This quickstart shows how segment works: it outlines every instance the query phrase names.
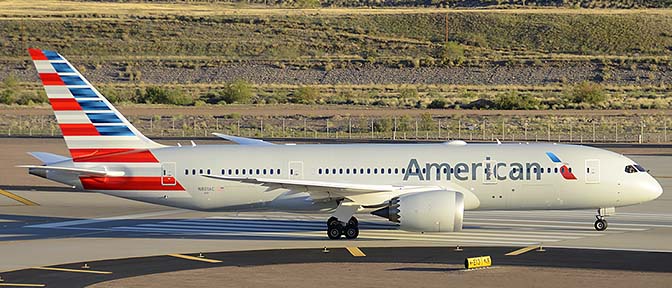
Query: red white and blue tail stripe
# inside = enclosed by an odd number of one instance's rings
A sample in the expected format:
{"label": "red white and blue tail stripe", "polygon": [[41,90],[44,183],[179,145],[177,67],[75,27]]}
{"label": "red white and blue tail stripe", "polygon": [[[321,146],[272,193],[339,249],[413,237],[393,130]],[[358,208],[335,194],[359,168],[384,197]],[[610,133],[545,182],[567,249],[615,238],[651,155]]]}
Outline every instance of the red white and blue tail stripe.
{"label": "red white and blue tail stripe", "polygon": [[79,162],[158,162],[148,149],[162,147],[163,146],[149,139],[143,135],[61,55],[54,51],[34,49],[28,50],[38,72],[64,138],[74,161]]}

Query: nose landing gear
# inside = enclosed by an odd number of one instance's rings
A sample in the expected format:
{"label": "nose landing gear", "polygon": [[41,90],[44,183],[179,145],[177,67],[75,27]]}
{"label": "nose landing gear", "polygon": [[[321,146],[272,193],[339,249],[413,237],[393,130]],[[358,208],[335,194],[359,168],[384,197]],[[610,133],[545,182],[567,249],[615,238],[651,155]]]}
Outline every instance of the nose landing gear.
{"label": "nose landing gear", "polygon": [[607,229],[608,225],[608,223],[604,217],[602,216],[597,215],[596,217],[597,219],[594,224],[595,229],[598,231],[603,231]]}
{"label": "nose landing gear", "polygon": [[347,223],[342,222],[335,217],[332,217],[327,220],[327,234],[330,239],[334,240],[339,239],[343,235],[345,235],[346,239],[356,239],[359,234],[358,221],[353,215]]}
{"label": "nose landing gear", "polygon": [[605,217],[608,216],[615,214],[615,209],[614,207],[611,207],[607,208],[601,208],[597,210],[596,221],[594,224],[594,228],[598,231],[603,231],[607,229],[608,225],[608,224]]}

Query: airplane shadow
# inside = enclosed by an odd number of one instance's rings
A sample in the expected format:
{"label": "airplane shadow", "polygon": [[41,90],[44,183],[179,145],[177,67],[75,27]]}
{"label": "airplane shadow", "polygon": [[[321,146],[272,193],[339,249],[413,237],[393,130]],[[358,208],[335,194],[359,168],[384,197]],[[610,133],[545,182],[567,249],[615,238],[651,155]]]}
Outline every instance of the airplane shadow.
{"label": "airplane shadow", "polygon": [[387,269],[387,271],[397,271],[418,272],[443,272],[460,271],[465,269],[457,268],[451,268],[431,267],[403,267],[399,268]]}
{"label": "airplane shadow", "polygon": [[[323,221],[301,220],[247,219],[239,219],[234,217],[221,219],[215,218],[187,219],[164,218],[160,219],[127,219],[98,221],[78,218],[52,217],[0,214],[0,218],[8,221],[0,221],[0,241],[32,240],[60,238],[138,238],[181,239],[264,240],[326,240],[326,225]],[[367,230],[390,231],[399,230],[396,225],[361,221],[360,229]],[[356,241],[369,241],[382,239],[360,239]]]}

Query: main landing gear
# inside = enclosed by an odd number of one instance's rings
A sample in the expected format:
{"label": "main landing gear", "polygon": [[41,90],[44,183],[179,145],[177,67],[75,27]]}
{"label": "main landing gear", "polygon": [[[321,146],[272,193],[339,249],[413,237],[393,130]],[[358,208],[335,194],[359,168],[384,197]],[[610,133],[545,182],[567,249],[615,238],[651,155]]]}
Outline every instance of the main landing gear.
{"label": "main landing gear", "polygon": [[359,234],[358,221],[353,215],[347,223],[342,222],[338,219],[336,217],[332,217],[327,220],[327,233],[329,238],[333,240],[339,239],[343,234],[348,239],[356,239]]}
{"label": "main landing gear", "polygon": [[597,210],[596,221],[594,224],[594,228],[598,231],[603,231],[607,229],[608,225],[608,224],[605,217],[608,216],[615,214],[615,210],[614,206],[609,208],[601,208]]}

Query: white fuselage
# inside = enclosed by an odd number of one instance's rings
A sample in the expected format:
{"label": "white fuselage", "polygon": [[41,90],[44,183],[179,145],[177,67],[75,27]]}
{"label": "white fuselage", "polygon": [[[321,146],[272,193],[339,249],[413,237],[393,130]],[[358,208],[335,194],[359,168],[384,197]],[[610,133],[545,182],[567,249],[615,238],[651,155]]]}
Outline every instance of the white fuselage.
{"label": "white fuselage", "polygon": [[[91,189],[97,192],[147,202],[190,209],[214,211],[233,211],[261,209],[303,212],[329,212],[336,208],[342,199],[337,197],[316,199],[305,191],[301,191],[208,178],[201,175],[210,174],[241,178],[298,179],[334,183],[349,183],[416,187],[429,186],[463,193],[465,210],[577,209],[614,207],[636,204],[656,199],[663,191],[656,180],[644,171],[627,173],[625,167],[636,163],[626,157],[609,151],[585,146],[545,144],[445,144],[394,144],[272,145],[266,146],[220,145],[188,146],[151,149],[160,163],[82,163],[64,162],[57,165],[123,171],[127,177],[157,176],[174,178],[183,189],[174,189],[174,180],[162,182],[168,189],[141,190],[125,189]],[[409,191],[401,189],[367,196],[359,201],[365,211],[368,204],[373,206]],[[59,172],[50,173],[47,178],[82,188],[80,180]],[[549,153],[557,158],[555,163]]]}

